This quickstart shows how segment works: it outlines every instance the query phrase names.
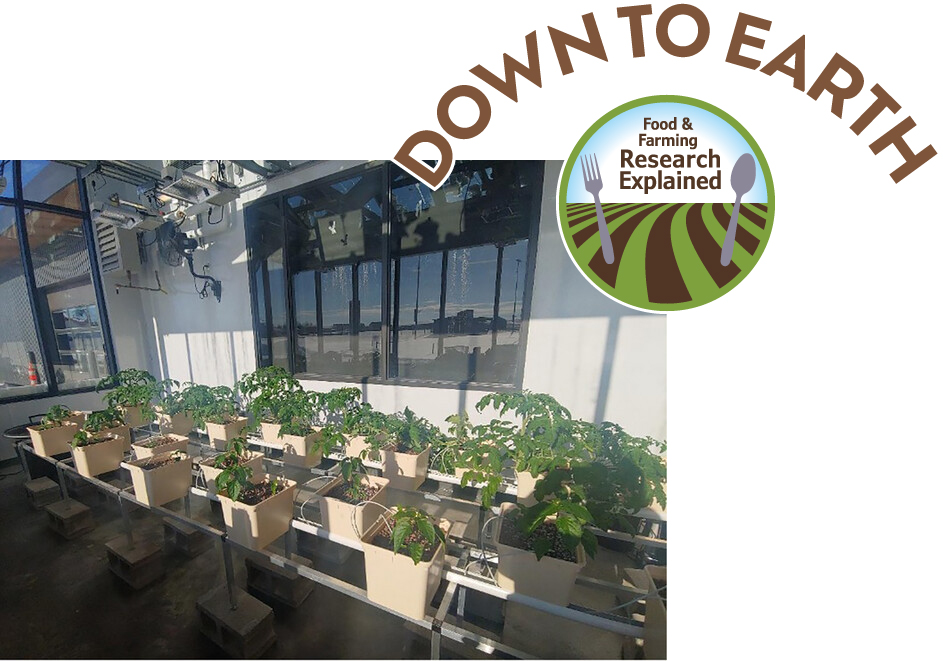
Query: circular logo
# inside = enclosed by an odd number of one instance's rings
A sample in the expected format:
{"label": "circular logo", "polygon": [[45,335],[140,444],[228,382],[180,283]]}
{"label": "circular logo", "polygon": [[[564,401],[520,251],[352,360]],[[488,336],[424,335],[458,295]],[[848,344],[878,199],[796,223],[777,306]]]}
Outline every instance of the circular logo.
{"label": "circular logo", "polygon": [[762,255],[772,230],[775,205],[773,183],[766,159],[752,136],[731,116],[711,105],[687,96],[651,96],[633,101],[608,112],[584,134],[568,158],[562,172],[558,192],[560,230],[572,258],[587,279],[603,293],[627,306],[654,311],[684,310],[703,305],[729,292],[747,276]]}

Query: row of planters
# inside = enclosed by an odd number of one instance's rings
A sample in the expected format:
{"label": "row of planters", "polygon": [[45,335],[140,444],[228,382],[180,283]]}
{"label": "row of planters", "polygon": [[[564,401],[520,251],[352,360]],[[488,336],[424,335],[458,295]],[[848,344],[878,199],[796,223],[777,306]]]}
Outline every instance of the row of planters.
{"label": "row of planters", "polygon": [[[363,540],[368,566],[368,591],[373,601],[404,611],[403,578],[389,579],[401,588],[386,601],[381,586],[393,567],[419,572],[410,584],[417,586],[414,617],[422,614],[441,573],[448,522],[434,521],[421,511],[408,508],[386,509],[387,488],[416,489],[431,469],[458,476],[463,486],[473,483],[481,487],[483,507],[490,507],[508,469],[517,474],[518,504],[504,504],[491,536],[498,551],[498,584],[503,588],[566,605],[577,573],[598,545],[590,527],[633,529],[638,526],[632,515],[656,501],[665,507],[665,442],[631,436],[614,423],[596,424],[572,418],[569,411],[549,395],[528,392],[485,395],[476,406],[479,412],[494,410],[496,417],[485,424],[472,425],[464,414],[449,417],[447,433],[408,410],[388,415],[360,402],[360,390],[345,387],[326,393],[305,391],[299,382],[281,368],[269,367],[242,376],[235,390],[189,384],[181,388],[137,374],[115,376],[115,387],[108,395],[109,411],[119,410],[126,418],[136,407],[144,419],[152,412],[167,415],[171,428],[179,415],[206,429],[216,447],[227,451],[201,465],[208,486],[219,494],[230,536],[249,548],[264,548],[290,528],[296,483],[262,473],[261,454],[249,452],[243,440],[251,422],[268,444],[282,444],[287,462],[315,466],[327,452],[342,450],[346,455],[340,474],[320,489],[322,524],[333,534]],[[383,478],[365,475],[362,462],[368,458],[381,463]],[[377,562],[385,563],[383,571],[374,571]]]}

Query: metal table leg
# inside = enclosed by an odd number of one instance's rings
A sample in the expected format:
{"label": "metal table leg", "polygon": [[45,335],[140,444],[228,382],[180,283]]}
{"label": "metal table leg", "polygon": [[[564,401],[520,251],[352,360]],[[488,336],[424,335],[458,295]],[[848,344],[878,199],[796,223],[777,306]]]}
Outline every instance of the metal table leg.
{"label": "metal table leg", "polygon": [[231,547],[225,537],[221,537],[220,542],[222,546],[222,551],[224,563],[227,586],[230,602],[231,610],[237,610],[237,604],[235,592],[234,573]]}

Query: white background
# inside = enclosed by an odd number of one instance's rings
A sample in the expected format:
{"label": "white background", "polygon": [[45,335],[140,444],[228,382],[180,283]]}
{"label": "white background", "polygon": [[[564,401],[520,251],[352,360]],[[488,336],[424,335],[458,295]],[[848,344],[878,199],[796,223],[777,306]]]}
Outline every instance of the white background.
{"label": "white background", "polygon": [[[938,6],[930,3],[695,2],[710,18],[709,44],[698,56],[679,60],[662,52],[654,37],[655,17],[670,3],[654,3],[655,15],[644,19],[647,57],[632,59],[627,20],[614,17],[618,2],[328,3],[325,2],[15,3],[0,10],[4,37],[0,145],[4,158],[390,158],[409,134],[435,125],[435,107],[441,94],[456,84],[485,85],[467,71],[477,63],[501,74],[501,53],[525,59],[524,34],[538,30],[544,89],[520,81],[517,105],[492,90],[493,120],[481,137],[453,144],[457,158],[565,158],[581,134],[603,113],[634,98],[657,94],[691,95],[722,108],[746,126],[767,154],[778,196],[774,232],[761,262],[735,291],[703,308],[672,315],[669,324],[669,435],[671,451],[671,659],[938,656],[940,569],[940,356],[938,318],[941,233],[939,191],[943,156],[938,156],[896,186],[888,176],[902,161],[892,148],[875,158],[867,145],[896,122],[912,114],[918,125],[907,137],[915,150],[932,143],[942,150]],[[814,102],[781,74],[771,77],[723,62],[738,10],[772,20],[763,63],[803,34],[807,35],[807,88],[836,50],[860,68],[866,91],[848,103],[842,120],[831,115],[826,95]],[[573,52],[574,74],[561,77],[545,26],[583,35],[581,13],[595,12],[610,62]],[[873,99],[867,90],[878,82],[903,106],[896,117],[884,114],[860,137],[847,128]]]}

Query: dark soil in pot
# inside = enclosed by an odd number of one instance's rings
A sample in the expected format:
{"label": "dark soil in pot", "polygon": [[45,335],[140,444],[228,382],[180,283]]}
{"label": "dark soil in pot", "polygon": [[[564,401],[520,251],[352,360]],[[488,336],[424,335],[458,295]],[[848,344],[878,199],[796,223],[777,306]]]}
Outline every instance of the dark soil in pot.
{"label": "dark soil in pot", "polygon": [[[422,535],[417,532],[413,532],[405,538],[403,544],[398,551],[399,554],[409,557],[408,547],[413,542],[418,542],[425,547],[420,562],[428,562],[432,558],[440,543],[437,541],[435,545],[430,547],[427,540]],[[380,531],[373,538],[372,543],[377,546],[389,550],[393,549],[392,538],[387,527],[383,526]]]}
{"label": "dark soil in pot", "polygon": [[575,553],[567,548],[554,522],[550,521],[545,522],[538,527],[532,535],[527,536],[518,528],[517,523],[519,516],[515,512],[505,516],[505,520],[502,524],[499,541],[503,544],[528,551],[533,551],[533,541],[539,538],[545,538],[551,541],[550,550],[544,555],[570,562],[577,562],[577,557]]}
{"label": "dark soil in pot", "polygon": [[333,498],[349,504],[356,504],[363,501],[370,501],[381,489],[377,486],[367,484],[356,490],[352,488],[352,484],[345,481],[338,485],[324,496]]}
{"label": "dark soil in pot", "polygon": [[[252,506],[260,503],[269,497],[273,496],[271,482],[266,481],[242,491],[239,495],[238,501],[244,504]],[[276,494],[281,492],[286,488],[284,484],[279,482],[275,492]]]}

